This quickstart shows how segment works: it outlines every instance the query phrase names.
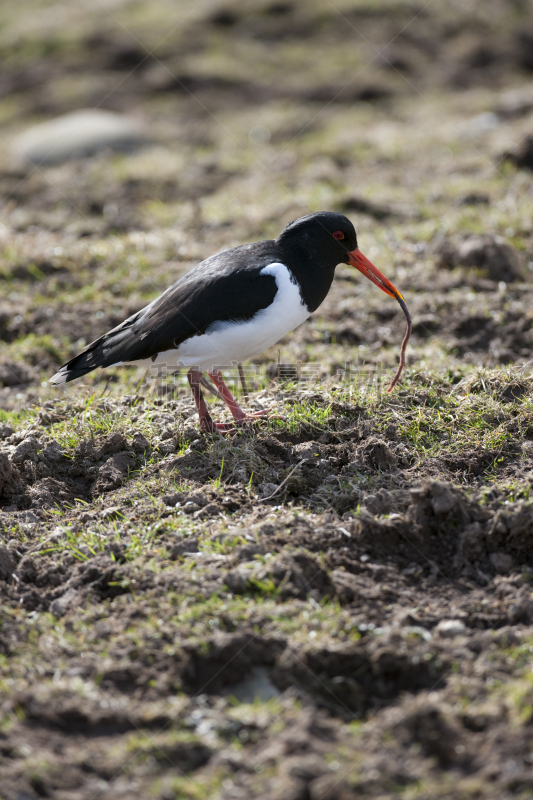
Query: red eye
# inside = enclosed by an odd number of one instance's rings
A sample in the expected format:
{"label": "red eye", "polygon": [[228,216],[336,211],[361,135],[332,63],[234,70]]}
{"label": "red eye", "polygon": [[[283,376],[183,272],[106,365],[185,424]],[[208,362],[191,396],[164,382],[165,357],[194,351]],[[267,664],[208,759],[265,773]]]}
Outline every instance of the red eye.
{"label": "red eye", "polygon": [[336,231],[332,234],[335,239],[340,240],[344,239],[345,234],[341,231]]}

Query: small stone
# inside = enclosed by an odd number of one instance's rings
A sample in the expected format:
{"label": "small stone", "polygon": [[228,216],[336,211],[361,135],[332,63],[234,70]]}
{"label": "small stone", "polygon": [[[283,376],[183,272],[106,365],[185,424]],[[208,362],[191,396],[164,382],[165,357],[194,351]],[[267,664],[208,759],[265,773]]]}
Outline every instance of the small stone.
{"label": "small stone", "polygon": [[513,566],[513,560],[511,556],[503,552],[495,552],[490,554],[489,559],[492,565],[498,573],[503,574],[508,574],[511,570]]}
{"label": "small stone", "polygon": [[456,636],[464,634],[466,630],[466,626],[461,620],[453,619],[441,620],[436,628],[436,633],[443,638],[452,638]]}
{"label": "small stone", "polygon": [[120,151],[129,151],[146,142],[142,126],[136,119],[125,115],[98,109],[82,109],[58,117],[31,127],[14,140],[13,145],[16,152],[30,163],[37,164],[46,164],[61,163],[73,158],[87,157],[105,149]]}

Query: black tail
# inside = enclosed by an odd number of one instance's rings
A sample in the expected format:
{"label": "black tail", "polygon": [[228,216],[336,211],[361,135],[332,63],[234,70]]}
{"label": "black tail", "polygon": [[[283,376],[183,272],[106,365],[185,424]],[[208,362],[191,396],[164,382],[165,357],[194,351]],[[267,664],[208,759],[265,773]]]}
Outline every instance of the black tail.
{"label": "black tail", "polygon": [[51,384],[57,386],[77,379],[99,367],[107,367],[135,360],[141,347],[139,339],[132,330],[132,326],[141,316],[142,312],[138,312],[115,328],[90,344],[81,352],[60,368],[58,372],[49,380]]}

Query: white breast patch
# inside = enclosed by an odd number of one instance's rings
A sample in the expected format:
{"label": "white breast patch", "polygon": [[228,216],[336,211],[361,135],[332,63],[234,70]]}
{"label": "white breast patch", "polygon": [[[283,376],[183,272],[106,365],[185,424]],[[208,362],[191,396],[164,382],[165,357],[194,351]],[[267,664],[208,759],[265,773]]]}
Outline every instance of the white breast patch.
{"label": "white breast patch", "polygon": [[294,281],[288,268],[280,262],[274,262],[261,270],[261,274],[274,276],[278,288],[272,304],[256,313],[253,318],[245,322],[218,321],[211,324],[203,335],[194,336],[182,343],[179,348],[159,353],[155,361],[149,359],[134,363],[150,366],[166,364],[170,367],[174,366],[189,367],[196,366],[202,371],[211,371],[214,366],[231,365],[233,361],[243,362],[260,354],[308,318],[311,313],[303,303],[298,286]]}

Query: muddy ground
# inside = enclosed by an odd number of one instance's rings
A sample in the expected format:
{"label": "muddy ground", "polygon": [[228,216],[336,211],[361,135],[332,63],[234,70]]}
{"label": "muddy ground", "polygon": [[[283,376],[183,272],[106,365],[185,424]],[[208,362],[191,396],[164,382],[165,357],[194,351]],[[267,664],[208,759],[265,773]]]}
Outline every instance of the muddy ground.
{"label": "muddy ground", "polygon": [[[187,799],[348,800],[358,797],[414,800],[527,798],[533,795],[533,380],[532,376],[533,264],[533,8],[530,2],[300,2],[175,4],[167,2],[49,3],[26,0],[0,8],[0,122],[0,240],[0,799],[5,800]],[[202,435],[184,378],[114,368],[55,392],[46,381],[69,356],[149,301],[199,260],[225,247],[276,235],[289,220],[318,209],[340,209],[355,222],[362,251],[401,289],[413,314],[414,331],[402,384],[388,396],[404,326],[401,310],[347,267],[341,266],[329,296],[314,317],[247,369],[250,398],[243,398],[234,367],[227,376],[246,409],[272,408],[284,419],[255,422],[225,438]],[[31,168],[8,145],[25,127],[62,113],[94,106],[137,115],[150,135],[146,147]],[[225,420],[228,413],[215,398],[212,415]]]}

